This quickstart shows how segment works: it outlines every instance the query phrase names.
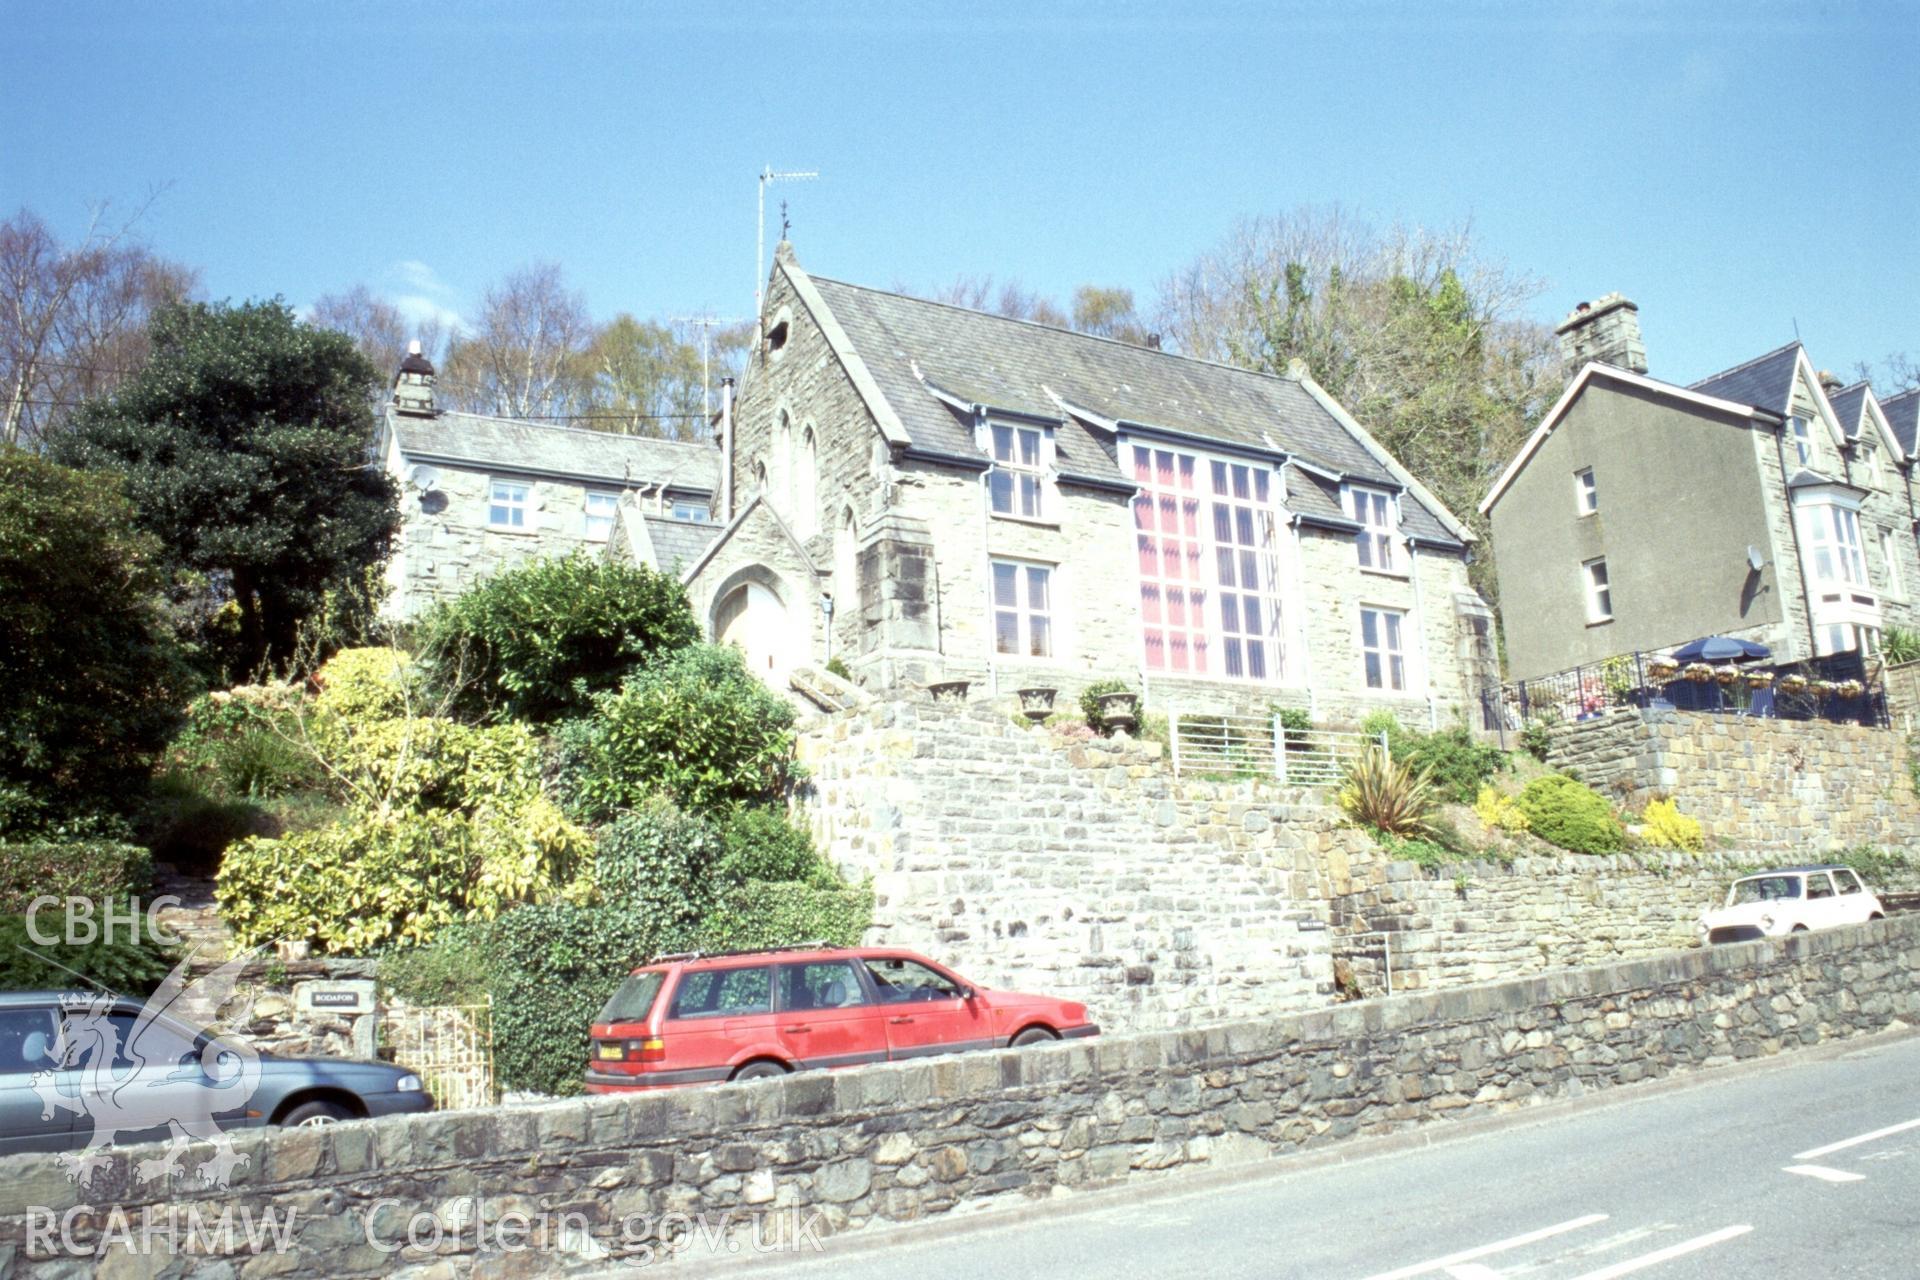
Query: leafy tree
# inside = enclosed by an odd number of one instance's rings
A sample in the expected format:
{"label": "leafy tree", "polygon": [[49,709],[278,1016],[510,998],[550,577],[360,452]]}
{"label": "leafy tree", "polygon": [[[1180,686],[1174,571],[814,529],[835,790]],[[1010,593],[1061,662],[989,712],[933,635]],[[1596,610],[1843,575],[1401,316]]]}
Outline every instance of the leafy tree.
{"label": "leafy tree", "polygon": [[700,633],[682,586],[674,578],[649,568],[576,555],[535,561],[492,576],[430,614],[422,622],[430,685],[455,714],[474,720],[503,718],[544,724],[588,711],[595,694],[612,690],[649,657],[695,643]]}
{"label": "leafy tree", "polygon": [[698,332],[680,332],[657,321],[641,321],[622,313],[598,332],[586,357],[592,373],[586,400],[596,429],[695,441],[709,438],[705,415],[710,404],[709,385],[740,366],[752,333],[751,324],[717,329],[710,335],[704,361]]}
{"label": "leafy tree", "polygon": [[[390,378],[406,354],[410,341],[420,341],[429,359],[437,358],[447,338],[439,319],[413,320],[391,303],[374,295],[365,285],[357,285],[345,292],[317,297],[310,310],[309,321],[313,326],[345,333],[378,372]],[[388,384],[382,380],[377,389],[377,399],[384,401]]]}
{"label": "leafy tree", "polygon": [[514,417],[563,417],[576,413],[584,402],[588,373],[587,352],[596,332],[582,294],[568,287],[558,264],[540,263],[514,271],[484,294],[478,323],[453,335],[436,387],[453,407]]}
{"label": "leafy tree", "polygon": [[303,325],[281,300],[241,304],[181,304],[161,310],[151,326],[151,353],[144,366],[110,396],[87,404],[53,443],[54,457],[76,467],[123,472],[141,526],[158,537],[175,569],[203,573],[227,588],[240,610],[239,661],[250,670],[265,660],[281,666],[293,658],[300,625],[328,604],[328,593],[361,589],[366,569],[384,559],[398,514],[392,483],[368,458],[372,434],[371,387],[380,376],[344,335]]}
{"label": "leafy tree", "polygon": [[136,529],[134,514],[117,477],[72,471],[21,451],[0,447],[0,660],[0,825],[32,825],[34,818],[53,819],[134,789],[171,733],[185,677],[159,595],[158,545]]}
{"label": "leafy tree", "polygon": [[1295,359],[1484,541],[1472,571],[1476,587],[1490,600],[1497,600],[1497,584],[1478,502],[1564,383],[1550,329],[1525,317],[1522,309],[1540,292],[1540,283],[1478,253],[1467,231],[1437,233],[1405,226],[1379,231],[1336,210],[1305,210],[1243,221],[1218,245],[1161,283],[1158,326],[1184,352],[1281,375]]}

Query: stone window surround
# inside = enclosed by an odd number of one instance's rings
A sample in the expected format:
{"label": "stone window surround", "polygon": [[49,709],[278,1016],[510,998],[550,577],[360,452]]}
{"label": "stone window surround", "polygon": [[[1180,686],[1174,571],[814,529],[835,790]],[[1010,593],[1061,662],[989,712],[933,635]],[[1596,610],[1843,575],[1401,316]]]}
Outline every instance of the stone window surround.
{"label": "stone window surround", "polygon": [[[1360,687],[1364,690],[1386,693],[1410,694],[1417,688],[1406,644],[1409,615],[1405,609],[1363,602],[1356,611],[1355,640],[1360,662]],[[1376,683],[1369,674],[1367,659],[1376,655],[1380,661],[1380,682]],[[1375,643],[1368,645],[1366,621],[1369,613],[1375,616]],[[1396,667],[1400,676],[1397,684],[1393,679]]]}
{"label": "stone window surround", "polygon": [[[996,664],[1015,663],[1055,663],[1063,657],[1059,600],[1060,565],[1001,555],[990,555],[988,567],[988,616],[987,638],[991,662]],[[1007,652],[999,647],[999,622],[1002,612],[1014,615],[1016,650]],[[1010,609],[999,600],[1000,568],[1014,568],[1015,601]],[[1046,652],[1032,654],[1032,627],[1036,618],[1044,623]],[[1035,572],[1041,574],[1045,602],[1044,611],[1033,606],[1031,594]]]}
{"label": "stone window surround", "polygon": [[1904,600],[1906,595],[1898,561],[1897,536],[1892,529],[1885,526],[1877,526],[1876,531],[1880,555],[1885,567],[1886,586],[1884,593],[1889,599]]}
{"label": "stone window surround", "polygon": [[1580,567],[1587,623],[1591,626],[1613,622],[1615,615],[1611,599],[1610,579],[1605,556],[1585,560]]}
{"label": "stone window surround", "polygon": [[1814,454],[1812,441],[1810,416],[1797,411],[1790,416],[1788,426],[1789,437],[1794,445],[1799,462],[1802,466],[1811,464]]}

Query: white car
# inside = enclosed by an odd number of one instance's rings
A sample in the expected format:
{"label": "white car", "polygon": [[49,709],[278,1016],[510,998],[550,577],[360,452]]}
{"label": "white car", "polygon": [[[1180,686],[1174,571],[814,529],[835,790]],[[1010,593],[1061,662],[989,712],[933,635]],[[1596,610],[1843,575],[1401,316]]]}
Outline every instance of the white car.
{"label": "white car", "polygon": [[1884,918],[1885,908],[1851,868],[1831,864],[1782,868],[1740,878],[1731,886],[1724,904],[1703,914],[1696,928],[1703,941],[1710,943],[1737,942],[1858,923]]}

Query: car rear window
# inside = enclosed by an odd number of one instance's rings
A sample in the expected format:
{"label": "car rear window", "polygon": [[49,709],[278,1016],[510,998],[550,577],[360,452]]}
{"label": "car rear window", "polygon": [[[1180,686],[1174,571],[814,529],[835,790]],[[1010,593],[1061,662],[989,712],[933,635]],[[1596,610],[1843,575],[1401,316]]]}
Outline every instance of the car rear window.
{"label": "car rear window", "polygon": [[660,970],[631,974],[602,1008],[595,1021],[602,1024],[645,1021],[657,996],[665,976]]}
{"label": "car rear window", "polygon": [[772,974],[769,966],[742,967],[684,972],[680,978],[669,1014],[674,1019],[729,1015],[741,1015],[771,1012]]}

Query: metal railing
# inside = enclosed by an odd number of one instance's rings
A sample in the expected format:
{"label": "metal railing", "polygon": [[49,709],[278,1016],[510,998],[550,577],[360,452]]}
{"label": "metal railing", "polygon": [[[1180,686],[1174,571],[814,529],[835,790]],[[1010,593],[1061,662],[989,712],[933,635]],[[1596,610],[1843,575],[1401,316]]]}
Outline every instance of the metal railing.
{"label": "metal railing", "polygon": [[388,1008],[384,1013],[382,1031],[394,1061],[418,1073],[439,1109],[450,1110],[489,1106],[498,1101],[492,1050],[492,1001],[490,996],[481,1005]]}
{"label": "metal railing", "polygon": [[1483,728],[1507,733],[1539,721],[1556,722],[1591,718],[1615,707],[1663,708],[1795,720],[1822,720],[1879,727],[1890,726],[1880,660],[1851,651],[1796,662],[1733,664],[1676,663],[1664,653],[1639,651],[1531,679],[1512,682],[1481,695]]}
{"label": "metal railing", "polygon": [[1174,773],[1270,778],[1293,786],[1327,786],[1342,783],[1351,765],[1372,745],[1388,751],[1387,735],[1335,729],[1286,727],[1279,716],[1249,716],[1168,710],[1171,763]]}

